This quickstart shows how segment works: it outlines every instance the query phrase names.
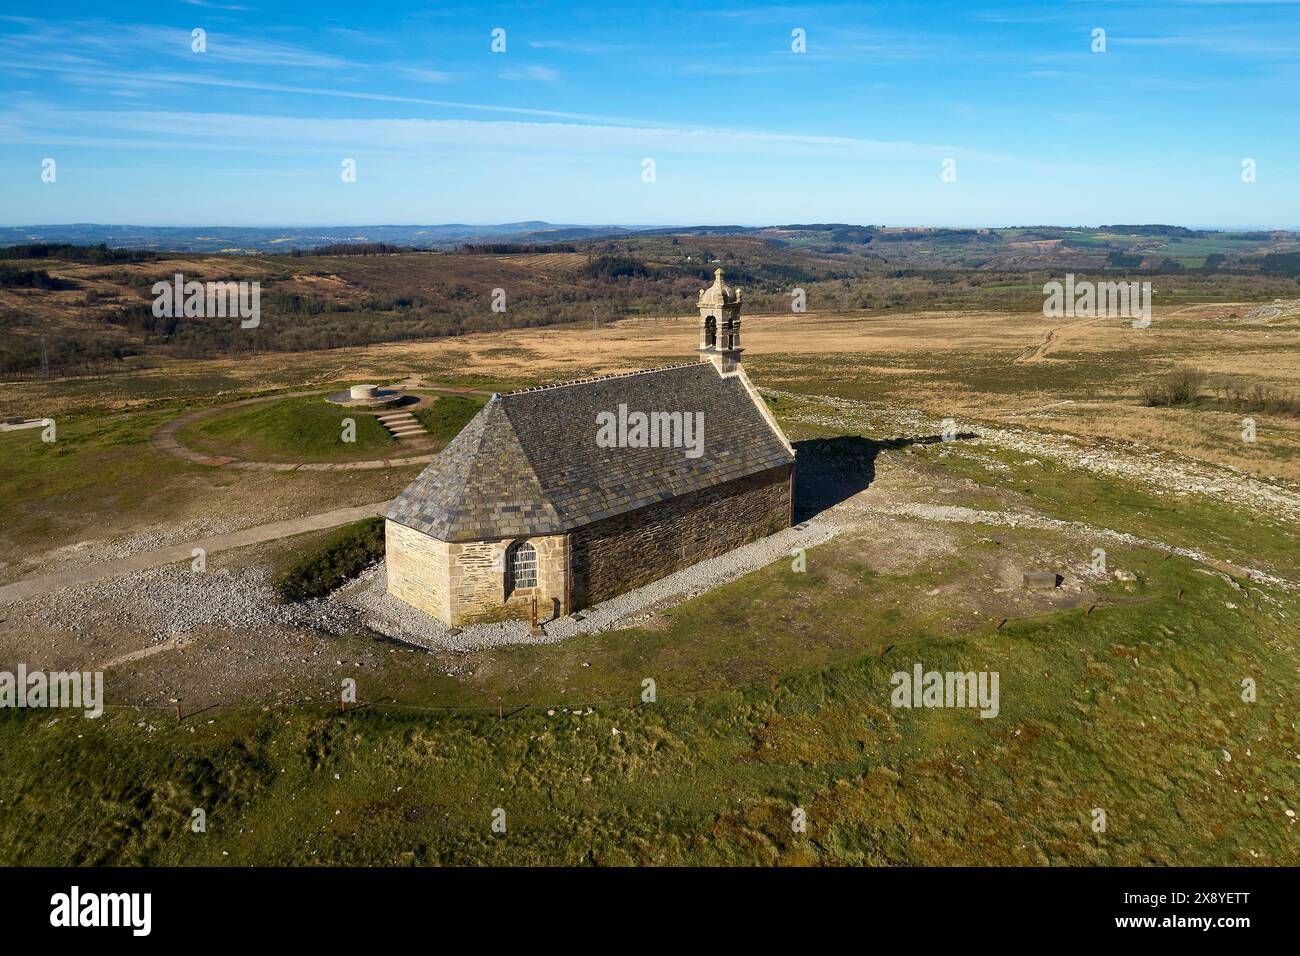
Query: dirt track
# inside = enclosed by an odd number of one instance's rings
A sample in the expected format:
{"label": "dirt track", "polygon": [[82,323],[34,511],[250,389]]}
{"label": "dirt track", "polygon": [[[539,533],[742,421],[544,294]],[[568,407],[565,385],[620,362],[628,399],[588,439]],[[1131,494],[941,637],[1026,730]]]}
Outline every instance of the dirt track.
{"label": "dirt track", "polygon": [[7,603],[56,591],[71,586],[104,580],[135,571],[191,560],[194,549],[201,548],[208,555],[235,548],[261,543],[312,531],[323,530],[384,513],[390,502],[383,502],[341,509],[319,514],[266,524],[230,533],[141,553],[59,573],[28,578],[0,587],[0,604]]}

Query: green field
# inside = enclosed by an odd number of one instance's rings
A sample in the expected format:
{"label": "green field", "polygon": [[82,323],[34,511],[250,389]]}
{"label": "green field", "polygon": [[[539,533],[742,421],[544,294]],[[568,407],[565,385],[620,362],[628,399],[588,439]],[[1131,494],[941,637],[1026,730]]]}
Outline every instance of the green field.
{"label": "green field", "polygon": [[[1180,500],[1171,490],[963,439],[940,448],[896,419],[942,389],[1011,398],[1010,409],[1061,399],[1104,400],[1138,415],[1138,390],[1163,358],[1147,344],[1088,354],[1063,348],[1050,366],[1012,363],[1017,346],[926,348],[924,335],[915,344],[814,355],[755,351],[749,374],[786,393],[769,401],[793,442],[828,439],[871,468],[885,513],[808,552],[806,573],[783,560],[627,627],[552,644],[433,654],[359,632],[327,637],[288,706],[263,704],[274,696],[202,696],[202,681],[218,679],[187,656],[228,642],[238,671],[247,639],[250,669],[301,635],[205,632],[190,646],[109,668],[105,717],[0,710],[0,864],[624,863],[1027,864],[1298,864],[1292,802],[1299,791],[1300,593],[1168,554],[1175,545],[1295,580],[1300,531],[1267,514],[1206,493]],[[174,416],[272,388],[321,388],[373,368],[342,353],[287,358],[275,381],[218,375],[212,366],[139,380],[98,379],[59,418],[59,444],[42,445],[37,430],[1,435],[0,515],[7,556],[211,516],[245,515],[245,524],[381,501],[397,493],[420,469],[281,474],[193,465],[153,450],[148,436]],[[386,433],[359,429],[355,448],[338,448],[344,411],[312,398],[279,398],[197,419],[179,437],[194,449],[268,461],[341,460],[391,455]],[[216,572],[257,565],[296,575],[318,592],[378,553],[377,522],[213,555]],[[903,710],[890,707],[890,676],[921,662],[926,669],[998,672],[1001,713],[987,721],[971,710]],[[1019,583],[1021,569],[1086,563],[1096,529],[1128,533],[1161,545],[1106,544],[1110,562],[1138,575],[1037,601]],[[1076,521],[1070,529],[945,523],[888,511],[899,500]],[[435,444],[449,439],[479,408],[481,396],[443,396],[419,413]],[[1278,328],[1243,326],[1215,354],[1249,361]],[[134,692],[176,688],[187,712],[130,706]],[[32,661],[43,652],[6,608],[7,638]],[[342,676],[357,676],[361,705],[342,713],[333,702]],[[1216,410],[1163,409],[1192,436]],[[109,620],[78,635],[47,633],[95,652]],[[297,677],[297,647],[264,673]],[[192,809],[207,811],[208,833],[190,831]],[[808,833],[791,832],[793,809],[807,811]],[[841,416],[832,396],[868,403]],[[491,831],[493,809],[505,809],[507,833]],[[1280,441],[1260,448],[1275,459],[1294,452]],[[657,701],[640,702],[644,679],[656,681]],[[952,294],[1020,294],[1011,285]],[[117,634],[113,655],[144,643]],[[1245,679],[1259,687],[1255,703],[1241,699]],[[1106,832],[1091,829],[1095,809],[1107,814]],[[48,395],[58,384],[34,383],[27,394]],[[215,380],[225,393],[198,397]]]}
{"label": "green field", "polygon": [[[904,570],[875,567],[880,541],[847,535],[809,552],[806,573],[781,561],[666,612],[663,625],[581,636],[557,645],[496,648],[461,679],[427,675],[413,650],[361,683],[361,707],[346,713],[322,706],[216,709],[177,719],[167,711],[112,708],[100,719],[6,711],[0,717],[0,864],[189,864],[832,864],[1297,865],[1293,796],[1300,790],[1297,737],[1300,596],[1272,586],[1240,584],[1158,549],[1113,548],[1109,560],[1138,574],[1137,583],[1105,585],[1094,610],[1082,606],[999,622],[958,602],[922,597],[957,581],[975,595],[991,588],[990,565],[1002,552],[1064,554],[1080,546],[1051,531],[970,526],[949,528],[953,548]],[[1224,505],[1178,514],[1120,482],[1052,472],[1030,485],[1036,466],[1009,455],[999,483],[978,471],[990,448],[956,443],[949,457],[924,462],[926,481],[979,481],[952,502],[974,507],[1006,495],[1051,515],[1191,542],[1221,553],[1284,566],[1296,545],[1295,529],[1260,529]],[[927,669],[997,671],[1001,682],[1000,714],[985,721],[974,710],[903,710],[890,707],[890,676],[919,662]],[[188,828],[195,807],[208,813],[208,833]],[[654,704],[638,700],[646,676],[658,685]],[[807,833],[790,830],[795,807],[807,812]],[[496,808],[506,811],[507,833],[490,829]],[[1248,677],[1259,689],[1255,703],[1241,698]],[[1106,832],[1091,829],[1096,809],[1106,813]]]}
{"label": "green field", "polygon": [[[800,668],[741,690],[706,692],[679,686],[703,675],[665,666],[686,634],[697,645],[736,627],[718,612],[738,588],[675,614],[673,632],[651,638],[631,631],[560,651],[596,660],[592,680],[523,710],[452,713],[372,706],[345,715],[307,706],[263,714],[255,709],[194,715],[179,724],[166,712],[111,712],[99,720],[8,712],[0,716],[0,863],[275,864],[531,863],[1176,864],[1291,864],[1299,861],[1287,809],[1297,790],[1295,652],[1279,653],[1283,612],[1293,619],[1298,603],[1267,600],[1235,613],[1224,607],[1227,588],[1181,560],[1142,563],[1143,600],[1086,614],[1078,611],[947,638],[907,624],[880,631],[855,618],[871,603],[810,601],[808,645],[822,634],[910,642],[822,667]],[[918,661],[933,669],[994,669],[1001,674],[1001,714],[985,721],[972,711],[890,709],[889,675]],[[755,597],[798,618],[799,585],[770,568]],[[645,673],[659,675],[659,702],[635,706],[607,699],[617,687],[631,698]],[[1248,676],[1259,683],[1258,703],[1242,703],[1240,684]],[[194,807],[207,811],[208,833],[188,829]],[[790,831],[795,806],[807,811],[808,833]],[[507,834],[492,833],[492,811],[506,810]],[[1090,830],[1094,807],[1108,815],[1105,834]],[[745,633],[761,642],[765,621],[751,621]]]}
{"label": "green field", "polygon": [[41,428],[0,434],[0,453],[4,459],[0,472],[0,535],[12,543],[15,554],[34,543],[56,541],[71,530],[84,530],[85,524],[110,514],[150,511],[162,517],[171,512],[167,501],[169,485],[174,490],[179,478],[193,469],[186,462],[154,453],[148,446],[148,433],[178,412],[75,415],[56,417],[55,442],[43,442]]}

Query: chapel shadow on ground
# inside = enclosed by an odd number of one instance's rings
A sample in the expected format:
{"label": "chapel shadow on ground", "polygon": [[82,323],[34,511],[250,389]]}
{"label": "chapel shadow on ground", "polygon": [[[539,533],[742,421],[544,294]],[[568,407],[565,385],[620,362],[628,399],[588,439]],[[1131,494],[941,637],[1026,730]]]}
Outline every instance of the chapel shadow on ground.
{"label": "chapel shadow on ground", "polygon": [[[943,436],[937,435],[878,440],[856,435],[844,435],[831,438],[814,438],[793,443],[797,454],[793,514],[795,524],[804,521],[868,488],[875,478],[875,462],[881,451],[902,449],[912,446],[925,446],[944,442]],[[956,434],[956,441],[977,437],[973,432]]]}

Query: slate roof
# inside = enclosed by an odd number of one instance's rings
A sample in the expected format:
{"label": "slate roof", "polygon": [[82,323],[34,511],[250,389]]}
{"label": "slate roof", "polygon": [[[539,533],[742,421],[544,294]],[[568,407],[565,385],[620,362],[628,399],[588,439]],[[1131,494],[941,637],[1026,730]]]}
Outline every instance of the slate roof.
{"label": "slate roof", "polygon": [[[711,362],[694,363],[495,396],[391,505],[387,518],[442,540],[454,542],[561,533],[608,517],[793,462],[793,454],[756,405],[740,376],[722,376]],[[596,440],[600,412],[618,413],[620,403],[630,412],[704,412],[702,454],[699,458],[687,458],[683,448],[600,447]]]}

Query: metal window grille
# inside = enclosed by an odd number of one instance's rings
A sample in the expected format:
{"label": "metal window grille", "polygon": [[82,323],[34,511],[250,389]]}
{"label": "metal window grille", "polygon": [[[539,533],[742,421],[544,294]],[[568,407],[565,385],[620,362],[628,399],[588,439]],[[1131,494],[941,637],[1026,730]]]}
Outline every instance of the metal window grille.
{"label": "metal window grille", "polygon": [[512,546],[510,558],[507,565],[509,574],[508,591],[513,591],[518,589],[535,587],[537,583],[537,555],[533,546],[527,542]]}

